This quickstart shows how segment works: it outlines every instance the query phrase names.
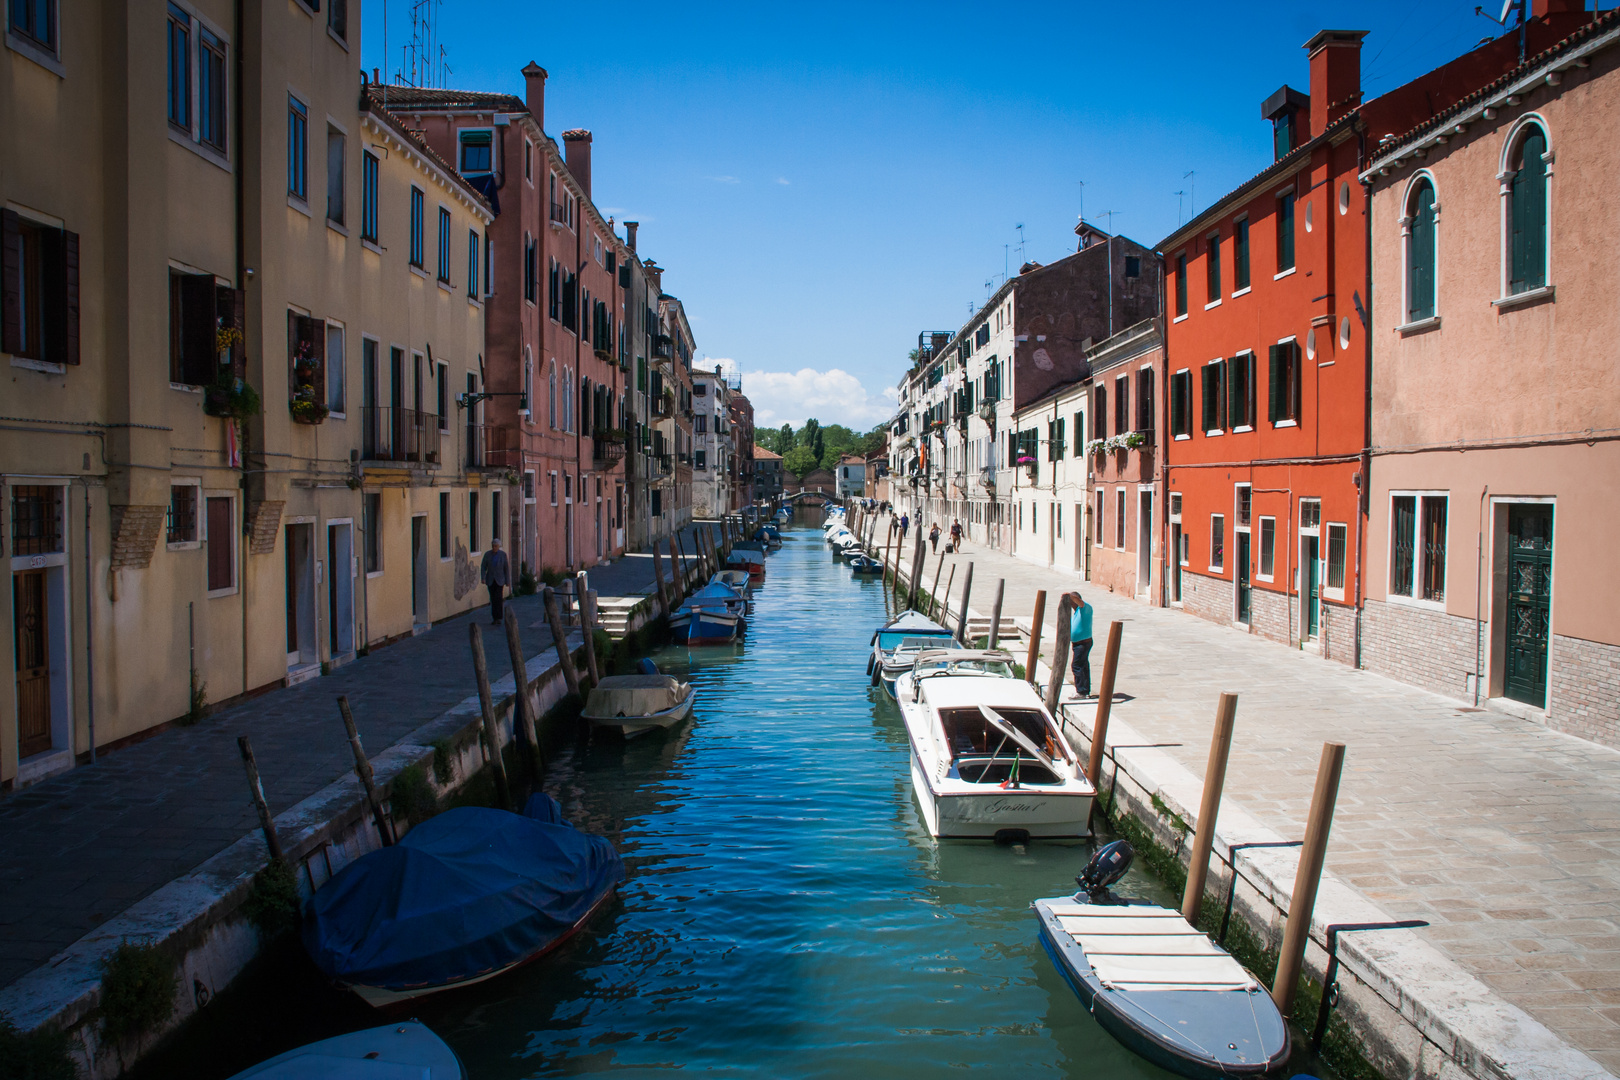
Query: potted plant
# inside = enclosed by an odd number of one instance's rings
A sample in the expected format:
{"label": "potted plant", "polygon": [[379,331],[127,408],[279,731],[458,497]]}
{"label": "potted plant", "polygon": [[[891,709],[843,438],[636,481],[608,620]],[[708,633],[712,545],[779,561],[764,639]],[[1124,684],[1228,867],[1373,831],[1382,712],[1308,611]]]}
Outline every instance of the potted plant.
{"label": "potted plant", "polygon": [[1026,468],[1031,484],[1036,481],[1038,474],[1038,462],[1036,458],[1028,454],[1017,457],[1016,465]]}
{"label": "potted plant", "polygon": [[290,401],[290,413],[295,422],[310,425],[322,424],[330,413],[326,404],[318,400],[313,385],[304,384],[299,386]]}
{"label": "potted plant", "polygon": [[221,367],[217,380],[204,389],[204,410],[207,415],[236,420],[244,420],[260,413],[262,406],[260,397],[254,388],[243,379],[234,377],[228,368]]}

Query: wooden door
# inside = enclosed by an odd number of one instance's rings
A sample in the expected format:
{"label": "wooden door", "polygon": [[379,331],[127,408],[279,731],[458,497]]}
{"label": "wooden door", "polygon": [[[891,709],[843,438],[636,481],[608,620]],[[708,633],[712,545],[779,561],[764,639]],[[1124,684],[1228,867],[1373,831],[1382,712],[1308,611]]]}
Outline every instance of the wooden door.
{"label": "wooden door", "polygon": [[1304,578],[1303,587],[1305,612],[1304,623],[1304,636],[1306,640],[1314,639],[1319,635],[1320,612],[1320,554],[1319,537],[1307,535],[1304,539],[1304,548],[1301,571]]}
{"label": "wooden door", "polygon": [[1242,623],[1250,623],[1252,615],[1251,556],[1250,532],[1239,532],[1236,536],[1236,561],[1235,566],[1237,597],[1236,609],[1236,620]]}
{"label": "wooden door", "polygon": [[25,758],[51,749],[51,698],[46,597],[46,570],[25,570],[14,574],[14,628],[19,716],[19,757]]}
{"label": "wooden door", "polygon": [[1510,506],[1508,531],[1508,621],[1504,690],[1508,697],[1543,709],[1546,703],[1548,646],[1549,642],[1552,533],[1552,507],[1543,505]]}

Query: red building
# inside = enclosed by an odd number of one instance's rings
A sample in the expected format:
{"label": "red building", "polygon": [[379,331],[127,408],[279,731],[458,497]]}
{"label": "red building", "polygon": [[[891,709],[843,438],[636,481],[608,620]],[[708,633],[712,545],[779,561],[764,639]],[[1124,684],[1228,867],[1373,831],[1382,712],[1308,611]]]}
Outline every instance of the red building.
{"label": "red building", "polygon": [[544,131],[545,70],[532,62],[523,69],[526,97],[490,92],[398,86],[385,87],[388,106],[421,133],[426,142],[490,199],[497,216],[484,240],[485,272],[494,286],[488,304],[482,399],[473,404],[489,463],[507,466],[521,480],[525,494],[523,510],[513,507],[509,532],[513,557],[534,568],[577,569],[623,552],[626,367],[625,296],[630,274],[620,274],[614,224],[599,213],[592,200],[590,131],[564,131],[565,153]]}
{"label": "red building", "polygon": [[[1517,29],[1369,103],[1360,102],[1361,32],[1324,30],[1307,42],[1310,94],[1284,86],[1264,102],[1261,113],[1272,125],[1276,161],[1259,175],[1224,196],[1160,243],[1167,277],[1167,375],[1165,447],[1170,600],[1197,614],[1358,664],[1370,399],[1368,195],[1358,176],[1382,139],[1410,129],[1459,101],[1518,63],[1521,37]],[[1523,43],[1533,54],[1585,20],[1572,0],[1536,0]]]}

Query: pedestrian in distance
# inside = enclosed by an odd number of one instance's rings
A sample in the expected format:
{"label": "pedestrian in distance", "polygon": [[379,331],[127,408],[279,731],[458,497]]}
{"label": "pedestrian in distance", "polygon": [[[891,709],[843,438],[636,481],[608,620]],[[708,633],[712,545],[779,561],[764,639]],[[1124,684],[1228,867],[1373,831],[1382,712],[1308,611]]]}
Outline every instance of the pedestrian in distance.
{"label": "pedestrian in distance", "polygon": [[950,530],[953,548],[957,552],[961,552],[963,533],[963,529],[960,523],[959,519],[954,519]]}
{"label": "pedestrian in distance", "polygon": [[1071,656],[1071,672],[1077,695],[1082,698],[1092,697],[1089,658],[1093,643],[1093,607],[1084,601],[1078,591],[1070,594],[1072,612],[1070,628]]}
{"label": "pedestrian in distance", "polygon": [[498,538],[491,540],[491,548],[481,557],[480,580],[488,589],[491,619],[494,624],[502,623],[504,615],[504,593],[510,582],[510,570],[508,557],[502,548],[502,541]]}
{"label": "pedestrian in distance", "polygon": [[902,514],[899,523],[899,540],[903,543],[906,537],[909,526],[909,515]]}
{"label": "pedestrian in distance", "polygon": [[932,551],[937,552],[939,538],[941,531],[937,522],[932,525],[929,534],[929,539]]}

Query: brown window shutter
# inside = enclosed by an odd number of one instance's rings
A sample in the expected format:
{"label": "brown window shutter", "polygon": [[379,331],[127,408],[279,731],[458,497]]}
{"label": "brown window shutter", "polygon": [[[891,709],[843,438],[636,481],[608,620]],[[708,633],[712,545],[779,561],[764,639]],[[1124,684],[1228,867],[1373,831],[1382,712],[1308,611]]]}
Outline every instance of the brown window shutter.
{"label": "brown window shutter", "polygon": [[0,210],[0,266],[0,350],[15,354],[23,352],[20,288],[23,269],[21,224],[17,214],[10,210]]}
{"label": "brown window shutter", "polygon": [[307,323],[312,340],[312,354],[317,360],[314,383],[317,400],[323,403],[327,401],[326,384],[326,356],[325,349],[326,343],[325,320],[309,319]]}
{"label": "brown window shutter", "polygon": [[58,346],[58,362],[69,365],[78,365],[80,361],[80,300],[79,277],[80,251],[79,234],[65,230],[60,233],[60,276],[58,281],[53,283],[53,292],[59,290],[59,304],[58,317],[55,327]]}
{"label": "brown window shutter", "polygon": [[183,381],[190,385],[208,385],[214,378],[216,336],[215,331],[216,288],[214,278],[209,275],[184,275],[180,280],[183,321],[181,341]]}
{"label": "brown window shutter", "polygon": [[245,378],[247,357],[245,333],[246,329],[245,316],[245,289],[237,288],[232,291],[232,309],[235,327],[242,336],[233,351],[233,371],[237,378]]}
{"label": "brown window shutter", "polygon": [[207,586],[210,591],[231,588],[234,583],[234,545],[232,501],[229,497],[211,497],[206,499],[206,519],[208,532],[207,547]]}
{"label": "brown window shutter", "polygon": [[296,396],[298,388],[295,372],[295,362],[299,341],[299,322],[301,317],[295,312],[289,309],[287,313],[288,322],[287,345],[287,370],[289,381],[289,397]]}

